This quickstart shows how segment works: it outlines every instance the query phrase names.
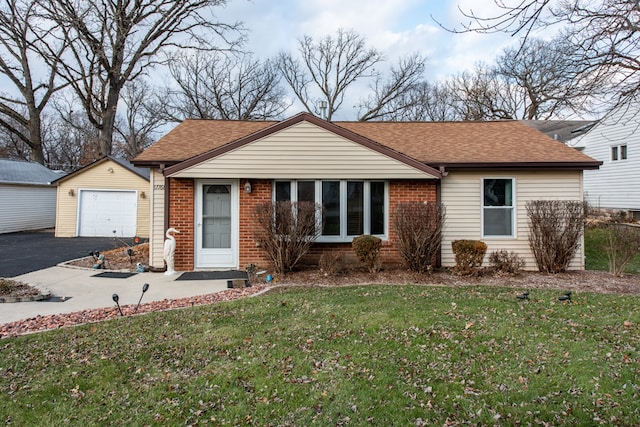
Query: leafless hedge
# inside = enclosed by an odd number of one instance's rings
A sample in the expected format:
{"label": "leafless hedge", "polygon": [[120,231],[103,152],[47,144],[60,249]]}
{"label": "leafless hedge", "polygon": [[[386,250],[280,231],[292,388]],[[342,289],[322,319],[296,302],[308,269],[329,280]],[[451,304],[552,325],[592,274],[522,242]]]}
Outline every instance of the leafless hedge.
{"label": "leafless hedge", "polygon": [[312,202],[266,202],[255,207],[254,218],[256,225],[254,232],[254,237],[256,241],[265,251],[276,274],[282,274],[292,270],[301,258],[319,236],[320,230],[318,219],[322,210],[321,206]]}
{"label": "leafless hedge", "polygon": [[446,215],[445,206],[431,202],[405,202],[397,205],[393,214],[393,224],[398,237],[398,245],[399,251],[409,269],[413,271],[422,272],[430,271],[436,263],[442,241],[442,233]]}
{"label": "leafless hedge", "polygon": [[562,200],[537,200],[527,202],[526,207],[529,220],[529,244],[540,272],[553,273],[560,273],[566,271],[580,244],[586,218],[586,211],[583,202]]}
{"label": "leafless hedge", "polygon": [[605,229],[606,233],[606,239],[604,243],[604,249],[607,255],[609,264],[609,269],[610,273],[616,276],[621,276],[624,272],[626,266],[640,251],[640,228],[628,225],[611,223],[607,225]]}

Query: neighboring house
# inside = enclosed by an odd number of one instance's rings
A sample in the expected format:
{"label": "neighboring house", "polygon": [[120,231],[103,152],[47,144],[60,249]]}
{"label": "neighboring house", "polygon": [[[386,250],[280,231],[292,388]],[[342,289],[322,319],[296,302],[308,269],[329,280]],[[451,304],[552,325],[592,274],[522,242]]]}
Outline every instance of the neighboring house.
{"label": "neighboring house", "polygon": [[554,139],[564,143],[570,146],[573,146],[573,141],[577,138],[584,134],[595,125],[598,121],[570,120],[521,120],[521,122],[537,130]]}
{"label": "neighboring house", "polygon": [[[375,234],[383,239],[382,260],[386,263],[400,263],[392,216],[397,203],[412,201],[442,202],[447,208],[441,259],[443,266],[456,265],[450,243],[458,239],[480,239],[488,244],[488,252],[504,249],[516,252],[525,258],[528,268],[536,269],[528,241],[528,223],[525,205],[528,200],[545,199],[582,200],[582,170],[596,168],[600,163],[517,121],[481,122],[327,122],[305,112],[280,122],[253,122],[187,119],[132,161],[137,166],[151,168],[151,210],[150,263],[162,267],[164,231],[169,227],[178,228],[175,270],[244,268],[251,263],[267,266],[266,258],[253,237],[252,211],[259,204],[274,200],[313,200],[325,206],[323,230],[309,257],[317,261],[322,251],[341,251],[352,255],[351,240],[359,234]],[[583,252],[580,248],[570,268],[583,268]]]}
{"label": "neighboring house", "polygon": [[584,175],[584,187],[585,199],[593,208],[630,211],[635,217],[640,217],[640,102],[633,98],[616,107],[607,114],[587,133],[578,140],[576,145],[582,147],[583,152],[593,158],[604,162],[599,170],[586,171]]}
{"label": "neighboring house", "polygon": [[4,233],[51,228],[55,226],[56,206],[56,187],[50,183],[61,175],[40,164],[19,160],[0,159],[0,233]]}
{"label": "neighboring house", "polygon": [[147,238],[149,234],[149,170],[135,167],[128,161],[111,157],[104,157],[56,181],[58,187],[55,237],[62,237],[131,237],[135,236]]}

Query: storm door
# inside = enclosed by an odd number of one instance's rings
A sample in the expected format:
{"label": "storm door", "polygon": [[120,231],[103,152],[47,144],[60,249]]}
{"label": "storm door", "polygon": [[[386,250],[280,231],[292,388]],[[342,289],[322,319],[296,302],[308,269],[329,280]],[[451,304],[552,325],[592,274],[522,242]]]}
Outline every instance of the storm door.
{"label": "storm door", "polygon": [[196,223],[197,227],[196,246],[196,268],[236,268],[237,234],[237,184],[233,182],[223,181],[199,181],[197,195],[197,214]]}

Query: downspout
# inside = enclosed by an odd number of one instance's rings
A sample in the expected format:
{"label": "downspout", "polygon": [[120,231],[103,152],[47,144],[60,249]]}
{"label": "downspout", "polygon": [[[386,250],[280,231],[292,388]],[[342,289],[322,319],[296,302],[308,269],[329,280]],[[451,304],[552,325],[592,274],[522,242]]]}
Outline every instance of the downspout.
{"label": "downspout", "polygon": [[[439,170],[441,174],[441,178],[436,181],[436,202],[439,207],[441,204],[442,196],[441,198],[442,179],[446,177],[448,173],[443,165],[439,166]],[[441,246],[436,259],[436,267],[442,267],[442,243]],[[446,222],[446,217],[445,220]]]}
{"label": "downspout", "polygon": [[164,223],[163,232],[169,228],[169,217],[170,199],[169,194],[170,196],[170,179],[165,176],[164,173],[165,168],[165,164],[160,164],[160,171],[164,178]]}

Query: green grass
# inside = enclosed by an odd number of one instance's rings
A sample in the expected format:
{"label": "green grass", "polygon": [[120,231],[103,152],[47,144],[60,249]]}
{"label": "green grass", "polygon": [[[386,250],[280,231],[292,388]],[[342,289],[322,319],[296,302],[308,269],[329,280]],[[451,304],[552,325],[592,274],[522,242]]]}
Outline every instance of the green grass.
{"label": "green grass", "polygon": [[362,425],[403,426],[468,424],[479,425],[640,425],[640,367],[639,297],[575,293],[573,305],[557,301],[558,291],[532,290],[530,302],[517,301],[513,289],[486,287],[367,286],[327,289],[295,289],[227,303],[131,317],[0,341],[0,420],[16,425],[298,425]]}
{"label": "green grass", "polygon": [[[585,230],[585,268],[588,270],[599,270],[608,271],[609,267],[607,255],[603,248],[605,242],[606,234],[605,229],[601,227],[587,227]],[[625,268],[625,273],[636,274],[640,273],[640,254],[637,254]]]}

